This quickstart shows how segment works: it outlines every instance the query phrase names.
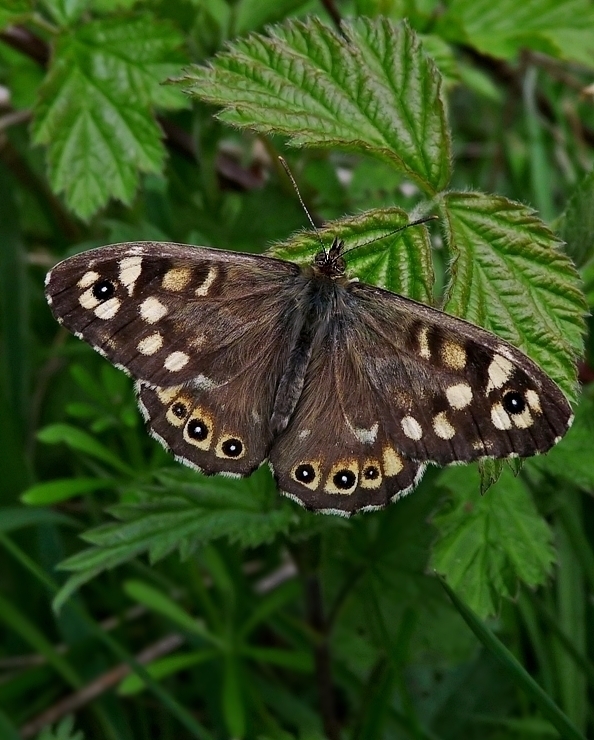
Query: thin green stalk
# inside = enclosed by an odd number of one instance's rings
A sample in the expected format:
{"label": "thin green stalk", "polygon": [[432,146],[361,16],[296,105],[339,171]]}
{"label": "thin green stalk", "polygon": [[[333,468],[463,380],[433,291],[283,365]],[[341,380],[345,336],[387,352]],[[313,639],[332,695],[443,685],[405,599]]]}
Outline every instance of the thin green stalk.
{"label": "thin green stalk", "polygon": [[483,645],[504,667],[512,679],[536,704],[545,718],[549,720],[558,731],[564,740],[587,740],[550,697],[530,675],[509,650],[462,600],[457,595],[444,580],[438,576],[441,584],[455,607],[474,634]]}

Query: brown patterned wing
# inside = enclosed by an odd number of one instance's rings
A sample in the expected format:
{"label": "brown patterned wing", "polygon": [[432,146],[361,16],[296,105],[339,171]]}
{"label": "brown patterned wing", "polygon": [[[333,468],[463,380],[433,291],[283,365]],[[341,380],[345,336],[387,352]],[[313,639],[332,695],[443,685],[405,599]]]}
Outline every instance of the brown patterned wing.
{"label": "brown patterned wing", "polygon": [[302,393],[287,427],[275,441],[271,450],[269,463],[281,492],[308,508],[348,516],[358,511],[381,508],[412,491],[424,474],[425,462],[407,459],[388,436],[385,421],[386,409],[367,381],[364,370],[365,359],[353,333],[347,327],[351,323],[346,314],[342,319],[320,327],[320,332],[314,343],[311,361],[307,369]]}
{"label": "brown patterned wing", "polygon": [[543,370],[518,349],[491,333],[465,321],[372,286],[350,283],[349,292],[356,304],[351,331],[356,333],[358,346],[365,359],[365,376],[371,392],[376,395],[386,412],[383,417],[387,435],[396,447],[409,458],[443,464],[465,462],[484,457],[498,458],[523,457],[545,452],[560,440],[570,427],[573,419],[571,407],[560,389]]}
{"label": "brown patterned wing", "polygon": [[137,388],[141,408],[155,436],[178,457],[208,473],[221,472],[243,475],[253,471],[266,457],[272,438],[270,424],[276,389],[299,331],[298,314],[293,309],[304,283],[300,269],[293,264],[268,258],[173,244],[129,243],[94,250],[73,257],[57,265],[48,276],[46,294],[57,320],[138,381]]}
{"label": "brown patterned wing", "polygon": [[305,378],[304,389],[288,425],[271,448],[270,461],[280,489],[309,507],[335,510],[345,513],[381,506],[413,489],[428,462],[442,465],[488,457],[527,456],[543,452],[559,441],[572,423],[571,407],[555,383],[524,354],[487,331],[428,307],[370,286],[353,282],[337,293],[337,308],[333,318],[320,327]]}
{"label": "brown patterned wing", "polygon": [[285,307],[300,273],[297,265],[269,258],[174,244],[149,242],[121,244],[89,251],[70,258],[57,265],[46,277],[46,296],[56,319],[79,337],[85,340],[114,364],[154,387],[166,387],[190,381],[203,374],[217,384],[230,376],[255,364],[254,350],[271,347],[267,337],[279,339],[291,323]]}

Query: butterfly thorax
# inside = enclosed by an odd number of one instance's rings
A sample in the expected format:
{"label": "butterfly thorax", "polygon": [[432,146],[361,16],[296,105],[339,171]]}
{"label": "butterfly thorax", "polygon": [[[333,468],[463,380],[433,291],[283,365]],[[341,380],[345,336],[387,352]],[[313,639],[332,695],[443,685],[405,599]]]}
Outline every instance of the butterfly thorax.
{"label": "butterfly thorax", "polygon": [[317,273],[333,279],[342,278],[345,274],[346,268],[346,264],[342,255],[345,243],[335,238],[329,250],[323,250],[316,254],[313,265],[314,271]]}

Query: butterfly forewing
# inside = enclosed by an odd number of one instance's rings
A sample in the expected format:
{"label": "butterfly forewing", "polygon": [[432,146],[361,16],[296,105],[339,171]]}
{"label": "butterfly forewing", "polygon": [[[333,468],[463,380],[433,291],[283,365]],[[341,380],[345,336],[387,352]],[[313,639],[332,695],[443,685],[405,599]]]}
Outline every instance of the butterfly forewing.
{"label": "butterfly forewing", "polygon": [[138,404],[155,437],[181,460],[207,473],[249,474],[265,459],[272,440],[270,423],[277,386],[299,329],[297,312],[290,310],[295,292],[303,281],[298,267],[281,261],[171,244],[140,244],[118,245],[81,254],[54,267],[47,280],[47,296],[53,311],[60,322],[138,380]]}
{"label": "butterfly forewing", "polygon": [[299,275],[299,269],[290,263],[209,249],[170,244],[130,243],[86,252],[60,263],[48,275],[46,293],[53,312],[60,322],[130,374],[154,386],[165,387],[193,380],[202,375],[216,383],[227,381],[233,372],[242,372],[254,357],[254,350],[282,353],[284,345],[279,339],[290,319],[283,312],[292,283]]}
{"label": "butterfly forewing", "polygon": [[569,403],[555,383],[523,353],[491,333],[460,319],[372,286],[351,283],[349,289],[356,299],[357,309],[350,332],[357,335],[357,345],[367,359],[366,375],[376,394],[393,411],[385,417],[386,431],[393,443],[405,454],[414,459],[444,464],[468,461],[483,457],[499,458],[532,455],[546,451],[565,434],[573,418]]}

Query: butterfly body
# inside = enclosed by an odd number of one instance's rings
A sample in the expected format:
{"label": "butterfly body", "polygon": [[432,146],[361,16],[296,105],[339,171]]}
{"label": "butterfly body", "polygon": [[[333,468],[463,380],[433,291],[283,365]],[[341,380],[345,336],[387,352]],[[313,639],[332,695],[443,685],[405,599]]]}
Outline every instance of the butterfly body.
{"label": "butterfly body", "polygon": [[180,460],[208,474],[247,475],[268,459],[281,491],[310,508],[346,513],[383,506],[413,489],[428,462],[444,465],[486,457],[525,456],[545,451],[562,437],[572,421],[570,405],[553,381],[523,353],[487,331],[440,311],[347,277],[342,244],[336,241],[306,266],[266,257],[172,244],[132,243],[111,246],[74,256],[56,266],[47,277],[47,298],[58,320],[135,378],[139,405],[153,435]]}

